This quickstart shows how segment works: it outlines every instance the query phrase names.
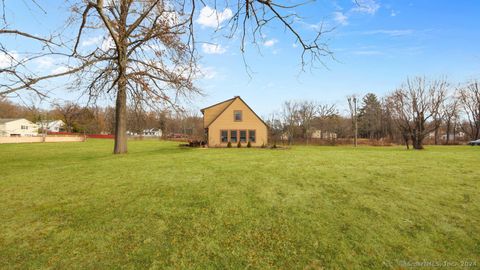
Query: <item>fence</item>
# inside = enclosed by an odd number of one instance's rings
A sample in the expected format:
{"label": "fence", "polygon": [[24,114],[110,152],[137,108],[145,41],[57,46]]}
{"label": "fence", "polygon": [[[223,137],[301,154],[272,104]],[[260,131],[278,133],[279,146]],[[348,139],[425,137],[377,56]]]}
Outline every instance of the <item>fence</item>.
{"label": "fence", "polygon": [[[318,138],[309,139],[308,141],[302,138],[296,138],[291,141],[291,145],[322,145],[326,146],[345,145],[353,145],[353,138],[347,138],[325,139],[316,139]],[[377,140],[360,138],[356,141],[358,145],[383,146],[388,146],[395,145],[393,141],[385,139],[383,140]],[[287,145],[290,143],[286,140],[277,140],[277,145]],[[272,144],[275,140],[273,138],[269,138],[269,142]]]}
{"label": "fence", "polygon": [[109,139],[113,139],[114,137],[114,135],[110,134],[88,134],[84,135],[80,133],[64,132],[48,132],[48,135],[53,135],[57,136],[58,135],[77,136],[85,136],[88,138]]}
{"label": "fence", "polygon": [[24,143],[35,143],[48,142],[46,143],[53,142],[83,142],[85,141],[85,137],[81,136],[51,136],[41,137],[43,136],[28,137],[24,136],[26,137],[0,137],[0,144]]}

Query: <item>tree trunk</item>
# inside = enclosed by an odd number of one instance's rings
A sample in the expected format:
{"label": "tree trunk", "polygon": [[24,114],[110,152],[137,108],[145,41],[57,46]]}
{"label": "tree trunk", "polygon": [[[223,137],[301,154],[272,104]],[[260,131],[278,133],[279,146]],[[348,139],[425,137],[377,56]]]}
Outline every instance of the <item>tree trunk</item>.
{"label": "tree trunk", "polygon": [[409,140],[408,135],[403,135],[403,137],[407,150],[409,150]]}
{"label": "tree trunk", "polygon": [[418,130],[414,130],[411,138],[412,140],[412,145],[414,149],[419,150],[424,149],[423,144],[423,139],[420,134]]}
{"label": "tree trunk", "polygon": [[[355,116],[354,129],[355,127],[354,136],[354,147],[357,147],[358,131],[358,121],[356,117],[357,116]],[[355,114],[356,114],[356,108],[355,110]]]}
{"label": "tree trunk", "polygon": [[449,144],[451,132],[450,133],[451,129],[451,125],[450,121],[447,121],[446,126],[446,145],[448,145]]}
{"label": "tree trunk", "polygon": [[127,55],[128,41],[126,37],[126,22],[128,11],[127,6],[127,1],[123,0],[120,7],[121,11],[119,29],[117,50],[118,56],[118,80],[117,84],[118,88],[117,91],[116,108],[115,117],[116,115],[115,132],[115,137],[114,154],[122,154],[127,153],[127,133],[126,135],[127,127],[127,78],[126,74],[127,70]]}
{"label": "tree trunk", "polygon": [[456,141],[456,124],[454,121],[453,126],[453,142],[455,145]]}
{"label": "tree trunk", "polygon": [[123,75],[118,82],[118,89],[116,103],[116,112],[115,117],[116,115],[115,130],[115,139],[114,154],[122,154],[127,153],[127,137],[126,133],[127,125],[127,113],[126,106],[127,108],[126,101],[127,97],[126,92],[126,79]]}
{"label": "tree trunk", "polygon": [[414,136],[412,139],[412,144],[413,148],[417,150],[421,150],[424,149],[422,141],[418,136]]}

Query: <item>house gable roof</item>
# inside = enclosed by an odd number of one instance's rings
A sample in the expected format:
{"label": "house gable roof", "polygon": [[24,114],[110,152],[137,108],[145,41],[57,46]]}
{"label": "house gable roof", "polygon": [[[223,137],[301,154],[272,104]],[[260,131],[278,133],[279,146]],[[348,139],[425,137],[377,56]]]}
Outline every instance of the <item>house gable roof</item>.
{"label": "house gable roof", "polygon": [[201,109],[202,110],[200,110],[203,114],[205,110],[218,106],[223,105],[223,104],[228,102],[232,103],[237,97],[236,95],[236,97],[223,101],[220,102],[215,104]]}
{"label": "house gable roof", "polygon": [[236,96],[233,98],[202,109],[201,110],[201,111],[203,114],[204,110],[217,106],[218,106],[227,102],[229,102],[230,103],[214,117],[212,121],[205,126],[205,128],[207,128],[219,118],[219,116],[223,114],[237,98],[238,99],[257,117],[268,129],[268,126],[255,112],[240,96]]}
{"label": "house gable roof", "polygon": [[3,124],[11,122],[20,120],[24,120],[29,121],[23,118],[2,118],[4,119],[0,119],[0,124]]}
{"label": "house gable roof", "polygon": [[[204,128],[207,128],[217,117],[223,113],[223,111],[231,105],[231,103],[233,103],[236,98],[236,97],[229,99],[215,104],[205,108],[201,109],[202,114],[204,114],[204,121],[207,120],[209,120],[208,124],[204,122]],[[215,109],[217,106],[219,110],[220,109],[211,119],[206,119],[205,116],[205,111],[206,111],[210,109]]]}

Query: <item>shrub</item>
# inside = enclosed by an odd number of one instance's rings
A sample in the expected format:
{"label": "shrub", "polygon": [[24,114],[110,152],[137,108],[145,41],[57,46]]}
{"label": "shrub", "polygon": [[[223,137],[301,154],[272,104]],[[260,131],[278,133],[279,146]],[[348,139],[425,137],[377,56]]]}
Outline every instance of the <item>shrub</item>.
{"label": "shrub", "polygon": [[251,143],[252,142],[248,141],[247,146],[247,148],[251,148]]}
{"label": "shrub", "polygon": [[237,148],[241,148],[242,146],[241,147],[241,143],[240,140],[237,144]]}
{"label": "shrub", "polygon": [[229,141],[227,144],[227,148],[231,148],[232,146],[231,142]]}
{"label": "shrub", "polygon": [[263,143],[262,142],[261,148],[266,148],[266,145]]}
{"label": "shrub", "polygon": [[277,148],[277,146],[275,142],[272,147],[272,148],[276,149],[274,148]]}

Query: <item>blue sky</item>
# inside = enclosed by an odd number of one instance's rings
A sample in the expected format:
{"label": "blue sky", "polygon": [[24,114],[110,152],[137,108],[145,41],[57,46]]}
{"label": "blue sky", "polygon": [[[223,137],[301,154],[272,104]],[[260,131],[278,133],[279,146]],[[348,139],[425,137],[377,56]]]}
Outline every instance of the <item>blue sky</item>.
{"label": "blue sky", "polygon": [[[208,7],[196,20],[198,39],[210,44],[197,44],[202,55],[201,64],[205,77],[197,82],[206,95],[202,97],[196,97],[189,106],[193,110],[239,95],[261,115],[265,116],[274,111],[279,110],[283,101],[291,99],[309,99],[327,103],[336,103],[342,111],[345,107],[345,97],[350,94],[363,94],[371,92],[383,95],[393,90],[409,76],[422,75],[434,77],[446,76],[454,84],[480,77],[480,21],[478,17],[480,10],[480,2],[473,0],[456,1],[440,0],[396,1],[374,0],[358,0],[360,7],[351,0],[337,1],[320,0],[296,10],[303,17],[294,24],[303,35],[310,37],[322,22],[326,28],[335,28],[332,32],[325,34],[324,39],[334,54],[335,60],[324,58],[327,68],[322,67],[302,73],[300,69],[300,47],[294,46],[295,38],[278,24],[273,24],[263,31],[264,36],[257,46],[248,45],[245,58],[251,69],[250,75],[246,72],[238,40],[228,40],[212,32],[216,26],[207,15],[216,11]],[[10,2],[10,21],[14,24],[39,33],[60,23],[66,18],[62,15],[62,7],[55,6],[51,1],[38,1],[47,12],[47,18],[38,12],[26,10],[22,1]],[[66,99],[75,99],[79,94],[58,89],[57,94]],[[231,14],[228,9],[219,8],[218,13],[225,23]],[[49,68],[59,68],[50,64]],[[60,16],[51,16],[57,12]]]}

